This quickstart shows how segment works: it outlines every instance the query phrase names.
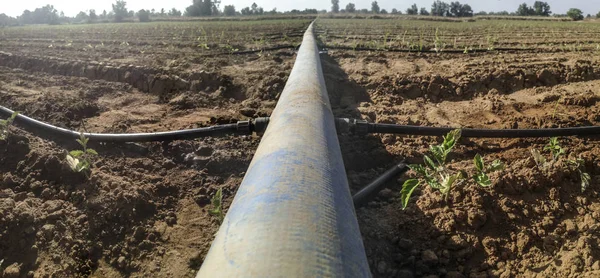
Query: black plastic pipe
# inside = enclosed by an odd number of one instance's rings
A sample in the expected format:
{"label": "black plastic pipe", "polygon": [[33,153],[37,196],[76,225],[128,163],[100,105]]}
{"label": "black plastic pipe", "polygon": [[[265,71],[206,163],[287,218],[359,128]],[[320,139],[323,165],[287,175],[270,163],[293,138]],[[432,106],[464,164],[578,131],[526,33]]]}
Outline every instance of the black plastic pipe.
{"label": "black plastic pipe", "polygon": [[353,195],[353,201],[355,208],[361,207],[365,204],[376,194],[381,191],[386,182],[395,177],[406,172],[409,169],[403,160],[402,162],[395,165],[380,176],[367,185],[357,193]]}
{"label": "black plastic pipe", "polygon": [[[478,138],[516,138],[539,137],[552,137],[575,136],[583,136],[600,135],[600,126],[590,126],[586,127],[549,128],[541,129],[483,129],[461,128],[461,137]],[[457,128],[443,127],[409,126],[405,125],[367,123],[367,133],[396,134],[434,136],[442,136]]]}
{"label": "black plastic pipe", "polygon": [[[141,142],[162,141],[183,140],[211,136],[217,136],[229,134],[251,134],[248,121],[243,121],[237,123],[183,130],[163,132],[147,133],[117,134],[83,133],[90,141],[103,142]],[[62,137],[75,139],[79,138],[81,133],[76,131],[71,130],[51,125],[20,114],[14,120],[15,123],[24,127],[34,133],[45,132]],[[4,117],[8,117],[15,112],[0,105],[0,116]]]}

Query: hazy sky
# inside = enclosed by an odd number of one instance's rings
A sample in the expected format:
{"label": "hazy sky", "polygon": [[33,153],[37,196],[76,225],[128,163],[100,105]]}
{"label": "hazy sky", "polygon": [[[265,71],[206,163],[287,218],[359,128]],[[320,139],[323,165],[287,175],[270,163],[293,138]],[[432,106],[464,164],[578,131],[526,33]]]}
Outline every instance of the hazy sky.
{"label": "hazy sky", "polygon": [[[104,10],[110,11],[113,0],[15,0],[0,0],[0,12],[12,16],[19,16],[26,9],[32,10],[50,3],[59,11],[63,11],[68,16],[74,16],[80,11],[95,9],[99,14]],[[295,9],[313,8],[330,10],[330,1],[323,0],[290,1],[272,0],[222,0],[221,6],[234,4],[237,10],[250,5],[255,2],[266,10],[275,8],[279,11],[284,11]],[[506,10],[510,12],[516,10],[519,4],[525,2],[532,6],[534,0],[458,0],[462,3],[469,3],[476,12],[483,10],[488,11],[497,11]],[[600,10],[600,0],[549,0],[552,12],[564,14],[570,8],[574,7],[583,10],[585,14],[597,14]],[[193,0],[172,0],[168,1],[150,0],[126,0],[128,9],[136,11],[143,9],[163,9],[168,10],[174,7],[181,10],[190,5]],[[420,7],[430,8],[433,0],[399,0],[378,0],[380,7],[389,11],[393,8],[404,11],[415,2]],[[348,2],[355,3],[357,9],[365,8],[370,9],[372,0],[358,0],[348,1],[340,0],[340,8],[345,7]]]}

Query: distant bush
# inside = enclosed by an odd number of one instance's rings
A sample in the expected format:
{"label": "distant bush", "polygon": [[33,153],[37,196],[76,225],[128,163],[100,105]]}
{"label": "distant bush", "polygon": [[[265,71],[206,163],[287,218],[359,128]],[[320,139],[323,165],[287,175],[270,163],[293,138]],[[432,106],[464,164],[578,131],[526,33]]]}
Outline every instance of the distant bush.
{"label": "distant bush", "polygon": [[585,19],[584,18],[583,13],[580,9],[572,8],[567,12],[567,15],[571,18],[576,21]]}
{"label": "distant bush", "polygon": [[137,14],[138,17],[140,22],[150,22],[150,12],[146,10],[142,9],[143,10],[139,10]]}

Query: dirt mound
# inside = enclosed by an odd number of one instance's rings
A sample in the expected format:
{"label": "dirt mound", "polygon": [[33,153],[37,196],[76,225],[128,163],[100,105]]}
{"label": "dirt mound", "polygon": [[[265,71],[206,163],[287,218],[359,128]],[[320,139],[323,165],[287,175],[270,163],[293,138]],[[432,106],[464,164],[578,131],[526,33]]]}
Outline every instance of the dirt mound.
{"label": "dirt mound", "polygon": [[68,76],[85,77],[91,80],[106,80],[104,81],[127,83],[141,91],[151,93],[159,96],[163,99],[167,99],[171,97],[173,92],[188,91],[194,92],[203,91],[213,92],[222,87],[226,89],[231,84],[230,77],[202,71],[197,72],[175,73],[141,66],[125,65],[108,65],[104,63],[92,62],[89,63],[80,61],[76,62],[55,58],[39,58],[28,56],[21,56],[8,53],[0,52],[0,64],[6,67],[42,72],[59,75]]}
{"label": "dirt mound", "polygon": [[433,75],[420,77],[402,76],[385,76],[380,80],[374,80],[362,86],[375,88],[373,98],[399,96],[403,98],[412,99],[421,97],[434,102],[467,99],[480,94],[487,94],[491,91],[503,94],[512,93],[523,89],[544,86],[550,87],[560,84],[600,79],[599,65],[595,65],[588,61],[577,61],[573,66],[560,63],[529,66],[522,68],[515,66],[505,69],[492,68],[484,70],[470,70],[449,76]]}

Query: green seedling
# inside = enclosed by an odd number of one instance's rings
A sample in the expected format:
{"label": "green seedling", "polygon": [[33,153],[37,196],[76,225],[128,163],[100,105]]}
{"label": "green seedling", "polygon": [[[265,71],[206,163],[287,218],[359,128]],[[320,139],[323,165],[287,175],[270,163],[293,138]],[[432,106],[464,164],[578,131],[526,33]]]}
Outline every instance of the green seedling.
{"label": "green seedling", "polygon": [[503,163],[499,160],[494,160],[491,164],[486,167],[484,163],[483,158],[478,154],[474,157],[474,161],[476,172],[473,177],[473,178],[477,184],[483,187],[487,187],[491,186],[492,182],[489,177],[488,174],[493,172],[500,171],[504,169]]}
{"label": "green seedling", "polygon": [[437,52],[436,53],[442,52],[446,45],[440,37],[439,34],[439,29],[436,28],[435,36],[435,40],[434,44],[435,48],[433,49]]}
{"label": "green seedling", "polygon": [[581,183],[581,191],[584,192],[590,184],[591,180],[591,178],[590,174],[586,172],[585,167],[585,162],[582,158],[578,158],[574,160],[567,160],[567,164],[573,169],[577,171],[580,177]]}
{"label": "green seedling", "polygon": [[67,162],[73,172],[79,173],[83,172],[89,179],[91,173],[92,161],[91,161],[93,157],[99,155],[96,151],[86,146],[90,138],[86,138],[82,132],[80,138],[75,140],[82,146],[82,150],[74,150],[70,152],[66,157]]}
{"label": "green seedling", "polygon": [[536,149],[531,149],[532,158],[533,158],[537,166],[541,169],[545,169],[547,164],[546,158]]}
{"label": "green seedling", "polygon": [[[538,168],[544,171],[548,170],[550,166],[557,162],[559,157],[565,155],[566,153],[560,145],[557,137],[551,138],[546,146],[544,146],[543,151],[549,151],[552,155],[552,161],[548,162],[546,158],[538,150],[534,149],[531,150],[532,156]],[[565,166],[578,173],[581,181],[581,189],[583,193],[590,184],[591,180],[590,174],[586,172],[585,165],[585,160],[581,158],[574,159],[570,159],[564,160]]]}
{"label": "green seedling", "polygon": [[490,51],[491,51],[495,50],[496,38],[491,36],[490,34],[487,38],[487,42],[488,46],[487,50]]}
{"label": "green seedling", "polygon": [[5,141],[8,137],[10,134],[10,127],[19,113],[18,112],[14,112],[10,117],[5,120],[0,120],[0,141]]}
{"label": "green seedling", "polygon": [[239,49],[234,47],[233,46],[228,44],[228,45],[225,46],[225,47],[229,54],[233,54],[239,51]]}
{"label": "green seedling", "polygon": [[563,148],[559,145],[557,136],[552,138],[551,137],[549,143],[545,146],[543,150],[545,151],[549,151],[552,153],[553,159],[555,162],[558,158],[558,157],[564,154],[565,154],[565,152]]}
{"label": "green seedling", "polygon": [[424,183],[434,189],[440,191],[446,200],[452,188],[453,188],[464,181],[466,175],[462,172],[453,173],[446,166],[447,157],[455,146],[461,135],[461,131],[457,129],[450,132],[445,136],[442,144],[430,146],[430,152],[433,159],[426,155],[424,157],[425,166],[421,165],[410,165],[409,168],[415,172],[421,178],[407,180],[403,185],[401,193],[402,208],[406,208],[411,195],[416,187]]}
{"label": "green seedling", "polygon": [[211,203],[212,207],[208,212],[212,215],[218,217],[219,221],[222,222],[224,218],[224,216],[222,208],[222,188],[220,188],[211,199]]}

